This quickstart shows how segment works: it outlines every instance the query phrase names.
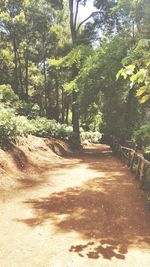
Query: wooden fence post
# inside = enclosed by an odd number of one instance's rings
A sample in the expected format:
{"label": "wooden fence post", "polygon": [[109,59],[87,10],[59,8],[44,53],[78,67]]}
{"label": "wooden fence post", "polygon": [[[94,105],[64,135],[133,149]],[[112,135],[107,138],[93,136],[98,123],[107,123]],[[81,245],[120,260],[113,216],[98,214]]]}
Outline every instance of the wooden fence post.
{"label": "wooden fence post", "polygon": [[131,163],[131,159],[132,155],[131,154],[131,150],[129,150],[129,154],[128,163],[128,167],[130,167]]}
{"label": "wooden fence post", "polygon": [[[149,176],[150,178],[150,172],[147,171],[150,170],[150,162],[145,159],[144,158],[143,156],[137,153],[137,151],[133,150],[133,149],[122,146],[116,141],[115,140],[113,147],[113,151],[117,153],[115,154],[118,155],[122,161],[126,163],[131,171],[135,173],[137,178],[141,184],[141,186],[143,186],[145,181]],[[146,174],[149,173],[148,175]]]}
{"label": "wooden fence post", "polygon": [[130,166],[130,170],[133,171],[134,163],[135,158],[136,154],[136,152],[133,152],[133,153],[131,157]]}
{"label": "wooden fence post", "polygon": [[136,172],[136,178],[138,179],[140,176],[140,172],[141,164],[142,160],[141,157],[138,157],[138,162]]}

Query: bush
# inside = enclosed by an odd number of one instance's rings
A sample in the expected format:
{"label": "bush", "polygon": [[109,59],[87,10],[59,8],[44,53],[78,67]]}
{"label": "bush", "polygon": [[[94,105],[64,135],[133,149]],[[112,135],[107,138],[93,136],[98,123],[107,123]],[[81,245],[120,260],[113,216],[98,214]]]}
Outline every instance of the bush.
{"label": "bush", "polygon": [[61,138],[69,139],[72,134],[73,130],[72,126],[67,126],[64,124],[58,124],[57,134],[56,137]]}
{"label": "bush", "polygon": [[143,153],[145,160],[146,158],[149,162],[150,161],[150,146],[146,147],[144,150],[144,155]]}
{"label": "bush", "polygon": [[134,137],[134,138],[137,144],[142,147],[143,146],[145,147],[150,146],[150,125],[145,125],[141,126],[136,132],[135,130]]}
{"label": "bush", "polygon": [[14,140],[17,136],[28,135],[29,133],[33,133],[36,130],[34,124],[24,116],[19,116],[15,115],[15,111],[12,109],[3,107],[5,106],[1,106],[0,109],[0,145],[6,144],[8,142]]}
{"label": "bush", "polygon": [[71,126],[67,126],[63,124],[58,123],[54,120],[49,120],[43,117],[38,117],[37,119],[33,120],[31,120],[31,124],[34,125],[33,135],[34,134],[38,136],[45,137],[49,137],[64,138],[69,138],[72,132],[72,128]]}
{"label": "bush", "polygon": [[24,101],[19,101],[16,106],[17,113],[20,115],[28,116],[29,119],[33,119],[37,117],[38,115],[39,117],[40,112],[40,108],[37,104],[31,103],[27,103]]}
{"label": "bush", "polygon": [[15,102],[19,101],[19,98],[14,92],[9,84],[2,84],[4,85],[0,85],[0,101],[6,104],[6,106],[13,106]]}
{"label": "bush", "polygon": [[[55,120],[49,120],[43,117],[38,117],[35,119],[29,120],[27,117],[23,116],[16,115],[14,110],[10,108],[7,108],[3,106],[0,106],[0,145],[6,144],[9,141],[15,140],[16,137],[19,136],[31,134],[42,137],[51,137],[67,139],[69,140],[72,135],[73,130],[71,126],[67,126],[64,124],[57,123]],[[94,143],[99,143],[100,140],[102,136],[102,134],[98,132],[84,132],[82,128],[81,131],[81,140],[88,140]]]}
{"label": "bush", "polygon": [[94,132],[86,131],[87,132],[82,131],[81,134],[81,141],[87,140],[93,143],[99,143],[102,137],[102,134],[101,133],[97,131],[98,132]]}
{"label": "bush", "polygon": [[15,121],[16,119],[16,132],[17,136],[24,136],[22,135],[27,136],[29,134],[31,134],[36,130],[35,125],[30,121],[32,120],[28,120],[27,117],[23,116],[16,116]]}
{"label": "bush", "polygon": [[17,129],[16,118],[13,110],[4,108],[5,107],[1,107],[0,110],[0,145],[7,143],[10,140],[14,140],[17,135]]}

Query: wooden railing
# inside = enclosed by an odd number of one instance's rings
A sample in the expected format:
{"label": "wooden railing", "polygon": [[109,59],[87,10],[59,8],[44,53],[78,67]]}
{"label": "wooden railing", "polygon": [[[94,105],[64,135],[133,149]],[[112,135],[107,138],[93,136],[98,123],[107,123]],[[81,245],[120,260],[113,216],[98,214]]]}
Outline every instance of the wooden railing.
{"label": "wooden railing", "polygon": [[145,159],[142,154],[141,154],[133,149],[122,146],[116,142],[114,142],[112,146],[112,149],[115,154],[125,163],[126,163],[130,170],[134,173],[135,173],[136,177],[139,181],[141,185],[142,187],[149,178],[149,183],[150,181],[150,162]]}

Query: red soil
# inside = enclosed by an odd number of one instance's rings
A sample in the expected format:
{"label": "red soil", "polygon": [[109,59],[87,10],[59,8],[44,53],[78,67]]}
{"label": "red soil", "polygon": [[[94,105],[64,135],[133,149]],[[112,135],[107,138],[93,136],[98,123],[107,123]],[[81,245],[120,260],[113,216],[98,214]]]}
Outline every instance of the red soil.
{"label": "red soil", "polygon": [[102,145],[93,145],[76,154],[71,153],[67,145],[62,141],[43,139],[31,136],[28,138],[23,138],[19,140],[16,146],[10,151],[0,151],[0,210],[1,214],[0,227],[0,266],[5,267],[104,267],[150,267],[150,211],[145,192],[140,189],[135,179],[126,167],[117,159],[112,154],[108,146]]}

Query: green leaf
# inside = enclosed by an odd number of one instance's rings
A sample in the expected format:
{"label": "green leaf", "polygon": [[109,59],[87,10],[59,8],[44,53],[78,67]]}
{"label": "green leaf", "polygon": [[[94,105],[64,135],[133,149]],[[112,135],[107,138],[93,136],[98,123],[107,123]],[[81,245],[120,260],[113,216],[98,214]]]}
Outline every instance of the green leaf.
{"label": "green leaf", "polygon": [[126,73],[129,75],[132,75],[135,69],[135,65],[131,64],[132,65],[128,65],[125,69],[126,69]]}
{"label": "green leaf", "polygon": [[142,104],[146,102],[150,97],[150,95],[146,95],[142,96],[142,98],[140,100],[141,105]]}
{"label": "green leaf", "polygon": [[118,80],[122,74],[123,70],[123,68],[119,70],[116,76],[117,81]]}
{"label": "green leaf", "polygon": [[136,95],[138,96],[142,96],[145,92],[147,88],[148,87],[144,86],[142,87],[137,91]]}

